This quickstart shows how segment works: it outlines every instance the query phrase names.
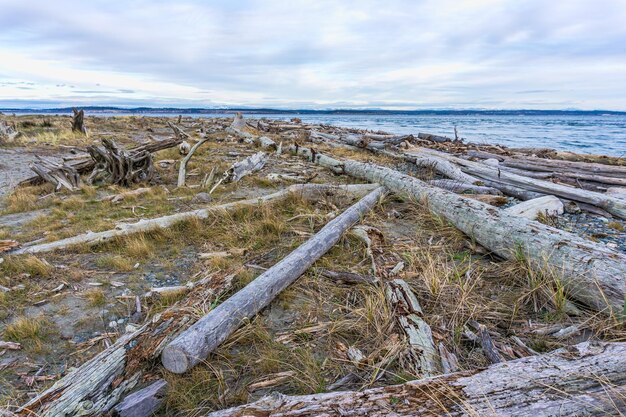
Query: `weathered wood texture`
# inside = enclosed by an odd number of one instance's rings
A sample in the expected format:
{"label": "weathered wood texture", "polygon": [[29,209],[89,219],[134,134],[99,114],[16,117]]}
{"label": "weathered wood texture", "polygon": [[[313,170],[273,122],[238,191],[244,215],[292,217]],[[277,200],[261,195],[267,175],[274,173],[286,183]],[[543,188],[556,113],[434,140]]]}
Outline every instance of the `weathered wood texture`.
{"label": "weathered wood texture", "polygon": [[591,343],[587,342],[565,349],[560,349],[541,356],[533,356],[494,365],[484,370],[459,372],[410,382],[404,384],[366,390],[358,392],[337,392],[298,396],[289,396],[278,394],[267,396],[253,403],[211,413],[207,417],[280,416],[358,417],[363,416],[377,417],[390,416],[398,417],[433,416],[463,417],[468,416],[492,417],[597,416],[622,415],[626,409],[626,343]]}
{"label": "weathered wood texture", "polygon": [[80,176],[74,168],[63,163],[59,163],[38,157],[38,162],[29,164],[30,168],[45,181],[50,183],[55,187],[55,191],[59,191],[64,188],[70,191],[75,191],[79,189],[81,184]]}
{"label": "weathered wood texture", "polygon": [[371,191],[377,185],[361,184],[349,185],[295,184],[285,189],[265,196],[238,201],[186,212],[178,213],[157,218],[141,220],[135,223],[120,223],[113,229],[101,232],[89,232],[76,236],[51,242],[21,247],[11,252],[12,254],[41,253],[70,247],[76,245],[93,245],[103,243],[119,237],[171,227],[175,224],[192,219],[203,219],[212,214],[231,210],[245,206],[252,206],[286,198],[292,193],[301,193],[304,198],[315,198],[326,193],[343,193],[356,195]]}
{"label": "weathered wood texture", "polygon": [[73,112],[72,129],[73,132],[79,132],[85,135],[87,135],[87,131],[86,127],[84,123],[84,110],[79,110],[75,108],[73,108]]}
{"label": "weathered wood texture", "polygon": [[165,380],[159,379],[146,387],[132,393],[127,396],[117,405],[114,408],[115,415],[122,417],[149,417],[160,408],[164,399],[167,383]]}
{"label": "weathered wood texture", "polygon": [[540,214],[544,215],[553,216],[564,214],[564,205],[556,196],[544,196],[517,204],[503,210],[509,214],[524,217],[525,217],[531,220],[537,219]]}
{"label": "weathered wood texture", "polygon": [[199,308],[205,309],[221,296],[230,286],[234,274],[221,273],[211,275],[199,281],[190,294],[183,300],[156,316],[149,322],[134,332],[123,335],[114,344],[62,378],[51,387],[33,398],[14,413],[20,417],[101,416],[113,408],[125,394],[133,390],[146,372],[150,370],[166,344],[189,325]]}
{"label": "weathered wood texture", "polygon": [[609,307],[622,311],[626,289],[626,255],[575,235],[522,217],[512,216],[497,208],[428,185],[417,179],[385,167],[349,160],[341,161],[303,147],[293,145],[290,150],[332,170],[386,186],[390,191],[407,194],[419,201],[426,201],[432,211],[444,217],[477,242],[505,259],[513,259],[521,248],[533,265],[538,268],[550,268],[561,275],[569,296],[579,300],[596,309],[603,310]]}
{"label": "weathered wood texture", "polygon": [[102,140],[103,147],[95,146],[89,146],[87,150],[96,164],[88,179],[88,183],[105,183],[117,185],[128,186],[137,183],[151,180],[154,174],[154,170],[152,154],[148,151],[136,152],[130,152],[119,146],[111,139],[106,138]]}
{"label": "weathered wood texture", "polygon": [[204,143],[210,139],[206,137],[203,138],[191,147],[189,151],[184,158],[180,162],[177,184],[178,187],[182,187],[185,186],[186,180],[186,168],[189,161],[198,148]]}
{"label": "weathered wood texture", "polygon": [[248,318],[252,317],[271,302],[277,295],[291,284],[336,243],[347,230],[360,220],[363,215],[373,208],[385,192],[383,187],[379,187],[370,193],[330,222],[311,238],[275,265],[266,271],[249,284],[196,323],[173,341],[163,350],[162,361],[165,368],[174,373],[184,373],[203,360]]}
{"label": "weathered wood texture", "polygon": [[[180,144],[181,140],[173,138],[165,139],[166,140],[156,141],[148,144],[135,147],[128,150],[129,154],[136,155],[144,152],[153,153],[165,149],[173,147]],[[89,156],[84,156],[86,157],[74,160],[69,166],[74,169],[80,174],[91,172],[96,165],[96,161]],[[40,176],[36,175],[36,176],[25,179],[18,184],[19,186],[34,185],[41,183],[43,181]]]}

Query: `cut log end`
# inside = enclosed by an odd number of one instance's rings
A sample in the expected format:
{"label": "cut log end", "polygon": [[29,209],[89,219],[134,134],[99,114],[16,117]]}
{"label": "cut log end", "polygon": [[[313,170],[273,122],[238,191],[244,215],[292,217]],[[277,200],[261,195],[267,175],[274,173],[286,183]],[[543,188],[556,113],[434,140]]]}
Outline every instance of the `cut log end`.
{"label": "cut log end", "polygon": [[165,368],[170,372],[177,374],[182,374],[189,370],[193,365],[189,363],[187,356],[184,350],[180,349],[175,346],[167,346],[163,351],[161,357],[162,363]]}

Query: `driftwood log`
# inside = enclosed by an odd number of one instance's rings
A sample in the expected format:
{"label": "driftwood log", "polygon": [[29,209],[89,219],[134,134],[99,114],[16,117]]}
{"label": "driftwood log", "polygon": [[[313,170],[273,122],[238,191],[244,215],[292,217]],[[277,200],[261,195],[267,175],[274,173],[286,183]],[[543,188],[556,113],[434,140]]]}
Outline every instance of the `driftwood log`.
{"label": "driftwood log", "polygon": [[11,125],[4,121],[0,121],[0,143],[5,142],[11,143],[20,133],[16,130],[14,126]]}
{"label": "driftwood log", "polygon": [[184,187],[186,182],[186,168],[189,161],[197,149],[204,143],[210,139],[207,137],[205,137],[192,146],[184,158],[180,162],[177,184],[178,187]]}
{"label": "driftwood log", "polygon": [[55,191],[59,191],[64,188],[70,191],[75,191],[79,189],[81,184],[80,177],[76,169],[61,162],[59,163],[39,157],[37,157],[38,162],[29,164],[30,168],[45,181],[50,183],[55,187]]}
{"label": "driftwood log", "polygon": [[247,319],[255,315],[301,275],[318,259],[337,243],[342,235],[373,207],[385,193],[384,188],[379,187],[331,221],[310,239],[295,250],[278,263],[266,271],[249,284],[196,323],[167,346],[162,353],[162,362],[165,368],[174,373],[184,373],[203,360]]}
{"label": "driftwood log", "polygon": [[159,409],[164,399],[167,383],[165,380],[159,379],[146,387],[127,396],[113,409],[118,417],[149,417]]}
{"label": "driftwood log", "polygon": [[550,216],[560,215],[564,213],[564,205],[557,197],[553,196],[538,197],[540,198],[525,201],[503,210],[509,214],[525,217],[531,220],[534,220],[538,218],[540,214]]}
{"label": "driftwood log", "polygon": [[84,123],[84,110],[79,110],[75,108],[72,109],[73,113],[72,125],[71,127],[73,132],[79,132],[85,135],[87,135],[87,131],[86,127]]}
{"label": "driftwood log", "polygon": [[[129,149],[128,152],[133,155],[141,154],[143,152],[153,153],[155,152],[173,147],[180,143],[180,139],[171,138],[166,140],[157,141],[144,145]],[[84,174],[93,171],[96,163],[92,157],[87,154],[85,157],[73,160],[68,166],[76,170],[80,174]],[[18,185],[20,186],[35,185],[40,183],[44,180],[38,175],[22,180]]]}
{"label": "driftwood log", "polygon": [[267,396],[253,403],[211,413],[204,417],[276,416],[322,416],[383,417],[446,416],[453,417],[478,416],[483,417],[594,416],[623,415],[626,409],[626,343],[600,343],[586,342],[569,348],[563,348],[541,356],[531,356],[494,365],[486,369],[460,372],[384,387],[355,392],[346,391],[298,396],[289,396],[278,394]]}
{"label": "driftwood log", "polygon": [[103,416],[115,406],[125,395],[131,391],[152,368],[165,345],[190,324],[199,308],[206,310],[230,288],[234,274],[221,273],[210,275],[197,282],[192,291],[186,298],[151,319],[148,323],[131,333],[124,334],[112,345],[59,380],[51,387],[33,398],[14,413],[19,417]]}
{"label": "driftwood log", "polygon": [[426,201],[431,211],[442,216],[480,244],[505,259],[512,259],[522,249],[533,266],[540,269],[549,267],[559,274],[570,296],[598,310],[622,311],[626,289],[626,255],[567,232],[517,216],[512,216],[495,207],[430,186],[419,180],[386,167],[349,160],[342,161],[297,145],[291,145],[290,151],[337,172],[384,185],[392,192],[404,193],[420,201]]}
{"label": "driftwood log", "polygon": [[52,242],[30,245],[26,245],[11,252],[12,254],[39,253],[48,252],[59,249],[63,249],[77,245],[97,245],[118,238],[138,233],[142,233],[170,227],[180,222],[192,219],[205,219],[211,214],[227,211],[246,206],[253,206],[264,203],[276,201],[286,198],[293,193],[301,194],[305,198],[318,198],[325,194],[338,194],[359,195],[373,190],[377,185],[366,184],[344,185],[304,184],[296,184],[277,192],[265,196],[228,203],[196,210],[178,213],[157,218],[141,220],[135,223],[120,223],[113,229],[101,232],[90,232]]}
{"label": "driftwood log", "polygon": [[154,174],[154,167],[152,154],[148,151],[134,152],[130,152],[120,147],[111,139],[106,138],[102,140],[103,147],[95,146],[89,146],[87,149],[96,164],[93,171],[88,179],[89,184],[100,183],[105,183],[117,185],[128,186],[137,183],[151,180]]}

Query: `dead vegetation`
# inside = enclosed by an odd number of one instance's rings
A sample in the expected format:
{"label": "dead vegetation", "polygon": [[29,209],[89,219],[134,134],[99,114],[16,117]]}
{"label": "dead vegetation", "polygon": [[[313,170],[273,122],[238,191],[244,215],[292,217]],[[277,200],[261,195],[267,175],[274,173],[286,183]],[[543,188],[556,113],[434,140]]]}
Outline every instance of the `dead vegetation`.
{"label": "dead vegetation", "polygon": [[[533,262],[522,245],[508,261],[490,252],[443,217],[430,211],[427,200],[416,201],[405,194],[391,194],[360,220],[371,236],[370,246],[356,233],[347,233],[305,273],[256,316],[250,318],[199,365],[182,375],[167,373],[153,357],[142,365],[140,387],[160,378],[168,382],[160,415],[204,416],[209,412],[252,402],[275,390],[287,395],[302,395],[339,390],[359,390],[405,383],[425,376],[410,364],[416,358],[398,318],[399,312],[389,303],[386,284],[398,278],[406,282],[418,301],[438,355],[457,359],[453,370],[475,373],[493,362],[484,344],[483,328],[503,362],[540,354],[588,340],[626,341],[625,317],[617,312],[603,315],[577,300],[563,282],[560,270]],[[80,245],[39,255],[4,255],[0,268],[0,339],[20,343],[25,349],[6,352],[2,358],[0,397],[5,408],[13,410],[64,376],[69,366],[78,366],[160,315],[175,311],[199,319],[289,254],[355,201],[350,195],[326,196],[312,201],[296,193],[279,201],[212,213],[203,219],[191,218],[163,229],[121,237],[95,246]],[[257,148],[225,130],[231,123],[226,119],[197,120],[183,117],[180,122],[191,144],[210,138],[187,159],[184,186],[179,186],[179,148],[164,149],[153,155],[155,175],[148,183],[130,184],[130,191],[145,187],[148,191],[128,195],[129,188],[116,185],[84,186],[78,191],[54,191],[49,184],[17,188],[3,201],[3,215],[43,210],[43,214],[19,226],[0,226],[0,237],[24,243],[51,242],[90,231],[99,232],[113,228],[119,223],[147,219],[270,194],[291,184],[290,177],[308,178],[310,182],[337,184],[358,182],[287,154],[271,154],[263,168],[235,182],[220,184],[208,198],[204,197],[233,164],[257,153]],[[85,116],[89,137],[72,132],[69,117],[14,117],[22,133],[13,146],[65,145],[86,146],[109,136],[130,149],[151,135],[165,137],[172,135],[163,118],[125,117],[101,119]],[[370,162],[402,170],[426,181],[439,178],[433,168],[408,166],[392,157],[320,142],[315,149],[341,159]],[[233,276],[232,287],[215,299],[195,302],[193,284],[213,274]],[[327,278],[322,270],[376,277],[380,282],[348,283]],[[276,143],[303,142],[303,138],[292,129],[263,132]],[[163,296],[143,297],[150,289],[186,285],[188,290],[165,292]],[[624,222],[617,220],[607,226],[619,231]],[[550,216],[540,216],[539,221],[552,225]],[[249,125],[241,131],[256,132]],[[123,199],[108,198],[123,194]]]}

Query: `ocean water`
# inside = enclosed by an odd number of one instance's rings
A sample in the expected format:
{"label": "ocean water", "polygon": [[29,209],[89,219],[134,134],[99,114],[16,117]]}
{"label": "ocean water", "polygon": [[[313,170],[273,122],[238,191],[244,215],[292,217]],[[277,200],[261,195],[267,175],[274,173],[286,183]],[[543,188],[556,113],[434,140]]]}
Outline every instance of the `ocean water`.
{"label": "ocean water", "polygon": [[[488,144],[499,144],[511,147],[542,147],[584,153],[591,153],[626,157],[626,114],[601,114],[597,113],[581,114],[500,114],[479,113],[465,114],[460,113],[446,114],[379,114],[359,113],[355,114],[297,113],[265,113],[246,112],[244,117],[288,120],[297,116],[305,122],[325,124],[402,134],[430,133],[454,138],[454,127],[456,126],[460,137],[468,142]],[[175,110],[169,111],[99,111],[91,112],[87,110],[87,115],[109,116],[131,114],[136,115],[177,117],[179,113]],[[183,115],[201,118],[216,117],[231,117],[230,113],[205,111],[197,112],[186,110]],[[28,111],[31,114],[38,111]]]}

